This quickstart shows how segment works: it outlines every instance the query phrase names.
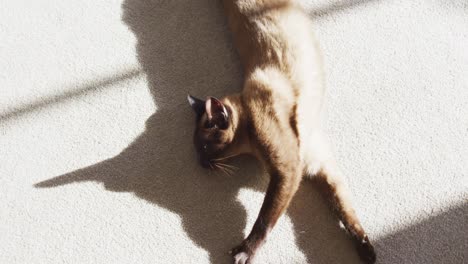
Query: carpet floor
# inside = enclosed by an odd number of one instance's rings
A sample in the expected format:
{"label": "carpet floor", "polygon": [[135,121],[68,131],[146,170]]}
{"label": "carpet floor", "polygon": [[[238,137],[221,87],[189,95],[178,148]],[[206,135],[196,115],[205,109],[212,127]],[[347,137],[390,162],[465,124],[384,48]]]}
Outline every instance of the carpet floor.
{"label": "carpet floor", "polygon": [[[253,225],[263,199],[267,178],[255,162],[245,157],[232,162],[240,169],[232,176],[206,172],[197,165],[192,144],[193,115],[186,101],[186,94],[222,96],[241,89],[242,75],[237,56],[233,48],[220,2],[216,0],[59,0],[46,1],[2,0],[0,13],[0,263],[232,263],[227,251],[240,242]],[[352,195],[353,204],[377,251],[379,263],[442,263],[459,264],[468,262],[468,6],[465,0],[303,0],[304,5],[315,23],[315,29],[325,57],[327,90],[326,127]],[[304,182],[287,213],[280,220],[254,263],[360,263],[350,240],[333,217],[314,187],[308,182]]]}

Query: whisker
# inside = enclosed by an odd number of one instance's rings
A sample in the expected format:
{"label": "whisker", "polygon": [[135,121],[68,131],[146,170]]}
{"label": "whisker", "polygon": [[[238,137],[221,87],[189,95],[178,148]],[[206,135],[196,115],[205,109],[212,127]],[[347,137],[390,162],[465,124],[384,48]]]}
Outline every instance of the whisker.
{"label": "whisker", "polygon": [[232,157],[236,156],[235,153],[234,155],[226,156],[228,157],[223,157],[215,159],[212,159],[212,161],[221,161]]}
{"label": "whisker", "polygon": [[224,168],[222,168],[221,171],[223,171],[227,176],[231,176],[231,174]]}
{"label": "whisker", "polygon": [[208,170],[208,174],[211,175],[212,175],[213,170],[213,166],[210,162],[209,165],[210,169]]}
{"label": "whisker", "polygon": [[221,164],[219,163],[214,163],[214,165],[228,176],[232,176],[232,174],[230,173],[233,173]]}
{"label": "whisker", "polygon": [[233,165],[229,164],[227,164],[223,163],[223,165],[230,168],[234,170],[238,170],[239,168]]}
{"label": "whisker", "polygon": [[213,163],[214,167],[217,169],[221,171],[223,171],[223,167],[222,167],[218,164],[217,163]]}
{"label": "whisker", "polygon": [[230,177],[234,175],[233,174],[232,171],[229,170],[225,168],[224,170]]}
{"label": "whisker", "polygon": [[219,167],[226,168],[225,164],[220,162],[218,162],[215,164]]}
{"label": "whisker", "polygon": [[223,169],[224,170],[230,174],[230,176],[232,176],[234,172],[235,171],[231,168],[222,163],[218,163],[218,165],[222,167]]}
{"label": "whisker", "polygon": [[238,170],[239,168],[235,166],[219,162],[217,163],[221,165],[225,168],[228,169],[233,172]]}

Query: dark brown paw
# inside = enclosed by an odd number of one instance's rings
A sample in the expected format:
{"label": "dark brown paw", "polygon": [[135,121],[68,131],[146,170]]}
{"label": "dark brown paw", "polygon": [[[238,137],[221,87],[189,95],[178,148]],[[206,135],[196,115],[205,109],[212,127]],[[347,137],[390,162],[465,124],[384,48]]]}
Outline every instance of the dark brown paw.
{"label": "dark brown paw", "polygon": [[357,252],[362,261],[367,264],[374,264],[376,261],[376,254],[374,248],[370,242],[367,236],[365,236],[364,239],[357,244]]}
{"label": "dark brown paw", "polygon": [[248,242],[244,241],[238,246],[232,249],[230,253],[233,257],[233,263],[236,264],[251,264],[252,259],[254,255],[254,251],[249,247]]}

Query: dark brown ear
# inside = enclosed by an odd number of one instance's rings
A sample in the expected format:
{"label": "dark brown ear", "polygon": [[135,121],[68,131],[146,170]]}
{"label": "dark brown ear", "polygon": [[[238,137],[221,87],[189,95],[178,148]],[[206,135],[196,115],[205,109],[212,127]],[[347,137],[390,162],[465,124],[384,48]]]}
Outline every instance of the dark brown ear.
{"label": "dark brown ear", "polygon": [[201,116],[205,111],[205,101],[197,98],[188,94],[187,99],[190,105],[197,115]]}
{"label": "dark brown ear", "polygon": [[214,97],[208,97],[208,98],[205,103],[205,110],[207,114],[209,122],[210,122],[220,128],[223,129],[227,128],[228,124],[229,116],[227,109],[222,102]]}

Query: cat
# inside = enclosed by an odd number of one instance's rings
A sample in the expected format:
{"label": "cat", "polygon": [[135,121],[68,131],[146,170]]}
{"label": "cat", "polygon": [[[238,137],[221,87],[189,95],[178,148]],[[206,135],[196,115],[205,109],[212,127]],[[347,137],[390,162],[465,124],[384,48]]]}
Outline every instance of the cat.
{"label": "cat", "polygon": [[224,7],[242,65],[245,79],[242,91],[219,99],[211,96],[204,100],[188,95],[188,100],[196,115],[196,125],[194,135],[194,142],[200,165],[209,169],[223,169],[225,160],[238,155],[247,154],[254,156],[259,160],[270,175],[270,180],[263,203],[256,221],[248,237],[231,251],[235,264],[243,264],[250,263],[279,218],[285,211],[304,177],[314,178],[321,187],[336,214],[354,241],[359,256],[366,263],[376,263],[376,254],[349,201],[347,191],[341,179],[341,173],[333,157],[321,127],[322,107],[325,95],[322,60],[320,52],[312,31],[312,22],[306,13],[291,0],[223,0]]}

